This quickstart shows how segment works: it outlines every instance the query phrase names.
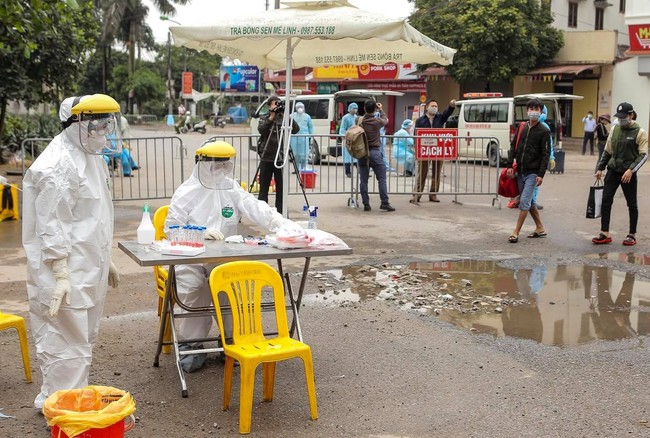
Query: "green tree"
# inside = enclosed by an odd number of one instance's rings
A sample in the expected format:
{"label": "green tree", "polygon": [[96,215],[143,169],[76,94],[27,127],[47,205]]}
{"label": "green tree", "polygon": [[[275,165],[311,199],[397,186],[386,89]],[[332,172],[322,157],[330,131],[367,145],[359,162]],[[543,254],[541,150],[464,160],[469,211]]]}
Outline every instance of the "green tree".
{"label": "green tree", "polygon": [[133,101],[138,104],[139,112],[145,114],[162,114],[165,101],[165,81],[158,72],[154,64],[141,65],[130,78],[127,66],[124,64],[116,66],[113,70],[112,75],[113,79],[108,83],[108,87],[110,95],[118,95],[122,96],[126,95],[129,91],[133,91]]}
{"label": "green tree", "polygon": [[79,7],[71,7],[65,2],[57,0],[5,0],[4,7],[0,9],[0,33],[3,37],[0,41],[0,105],[0,137],[4,130],[6,113],[8,102],[15,100],[22,101],[29,107],[42,102],[57,102],[61,93],[68,93],[73,90],[79,68],[86,60],[90,50],[95,44],[95,36],[99,30],[92,14],[92,3],[88,1],[79,1]]}
{"label": "green tree", "polygon": [[415,3],[416,9],[410,18],[411,24],[419,30],[440,43],[458,49],[452,65],[446,67],[448,71],[457,82],[474,81],[486,81],[488,91],[490,82],[511,82],[515,76],[525,74],[531,69],[551,61],[563,45],[562,33],[551,26],[553,21],[550,11],[550,0],[409,0]]}
{"label": "green tree", "polygon": [[[123,42],[129,55],[128,68],[129,76],[132,80],[137,67],[136,48],[152,48],[153,44],[153,38],[151,30],[146,24],[149,9],[142,4],[141,0],[96,0],[102,19],[102,31],[100,41],[100,47],[103,54],[103,80],[105,85],[108,79],[111,45],[115,40]],[[161,14],[174,16],[176,12],[175,5],[187,5],[191,0],[153,0],[154,5]],[[127,112],[132,112],[132,104],[133,90],[127,90]]]}

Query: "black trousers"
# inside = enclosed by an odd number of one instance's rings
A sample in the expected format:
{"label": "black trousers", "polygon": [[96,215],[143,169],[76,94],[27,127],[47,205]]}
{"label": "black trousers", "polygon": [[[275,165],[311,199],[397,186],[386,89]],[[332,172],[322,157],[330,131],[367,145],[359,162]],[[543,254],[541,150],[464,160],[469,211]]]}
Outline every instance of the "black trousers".
{"label": "black trousers", "polygon": [[594,142],[595,132],[585,132],[583,137],[582,154],[585,155],[586,151],[587,142],[591,143],[590,144],[590,152],[592,156],[594,153]]}
{"label": "black trousers", "polygon": [[627,204],[629,212],[629,233],[635,235],[638,221],[637,190],[637,174],[633,173],[631,180],[627,183],[622,183],[621,180],[623,173],[608,170],[604,179],[604,184],[601,214],[601,230],[609,232],[611,211],[615,194],[620,184],[623,191]]}
{"label": "black trousers", "polygon": [[283,175],[282,173],[283,169],[276,168],[273,162],[269,162],[261,161],[259,165],[259,183],[260,187],[258,199],[268,203],[268,195],[270,184],[272,179],[275,179],[275,206],[277,211],[282,215],[283,203],[282,195],[283,193]]}

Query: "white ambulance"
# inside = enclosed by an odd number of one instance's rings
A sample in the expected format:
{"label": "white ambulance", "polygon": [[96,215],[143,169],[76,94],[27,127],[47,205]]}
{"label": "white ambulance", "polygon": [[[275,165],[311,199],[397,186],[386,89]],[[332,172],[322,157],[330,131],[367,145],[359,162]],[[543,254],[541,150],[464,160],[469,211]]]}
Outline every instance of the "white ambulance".
{"label": "white ambulance", "polygon": [[[457,101],[455,110],[446,123],[445,128],[458,128],[458,136],[467,138],[459,138],[458,145],[460,159],[467,160],[483,161],[487,160],[491,166],[496,166],[498,159],[502,163],[506,162],[511,140],[515,134],[515,130],[519,123],[527,120],[527,112],[526,105],[529,100],[535,98],[540,99],[547,109],[547,115],[546,122],[550,127],[555,147],[561,149],[561,129],[556,128],[562,127],[558,101],[563,100],[580,100],[582,96],[557,93],[538,93],[518,95],[513,97],[503,97],[501,93],[465,93],[462,100]],[[475,139],[471,137],[489,137],[490,139]]]}

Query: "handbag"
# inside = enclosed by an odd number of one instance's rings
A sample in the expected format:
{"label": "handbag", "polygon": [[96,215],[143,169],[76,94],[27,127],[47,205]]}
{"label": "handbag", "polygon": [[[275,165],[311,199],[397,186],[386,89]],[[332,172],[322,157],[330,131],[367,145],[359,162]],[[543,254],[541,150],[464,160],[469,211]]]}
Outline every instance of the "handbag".
{"label": "handbag", "polygon": [[[498,195],[509,198],[513,198],[519,195],[519,189],[517,180],[516,176],[511,178],[507,174],[507,168],[503,168],[499,177],[498,188]],[[515,155],[516,157],[516,152],[525,121],[519,124],[517,138],[515,145]],[[513,175],[516,175],[517,167],[517,163],[515,162],[512,167],[513,171]]]}
{"label": "handbag", "polygon": [[593,219],[601,217],[602,197],[603,199],[604,186],[601,180],[597,179],[593,186],[590,187],[587,205],[586,214],[586,218]]}

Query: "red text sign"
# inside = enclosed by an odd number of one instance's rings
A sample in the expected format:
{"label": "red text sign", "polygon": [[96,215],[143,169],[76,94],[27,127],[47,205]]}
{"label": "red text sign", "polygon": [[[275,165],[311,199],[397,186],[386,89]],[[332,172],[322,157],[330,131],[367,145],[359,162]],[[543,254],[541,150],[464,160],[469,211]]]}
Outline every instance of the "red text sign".
{"label": "red text sign", "polygon": [[416,158],[419,160],[453,160],[458,158],[457,129],[419,128],[415,130],[416,140]]}
{"label": "red text sign", "polygon": [[185,97],[189,95],[191,97],[192,93],[193,73],[191,72],[183,72],[182,77],[182,93]]}

